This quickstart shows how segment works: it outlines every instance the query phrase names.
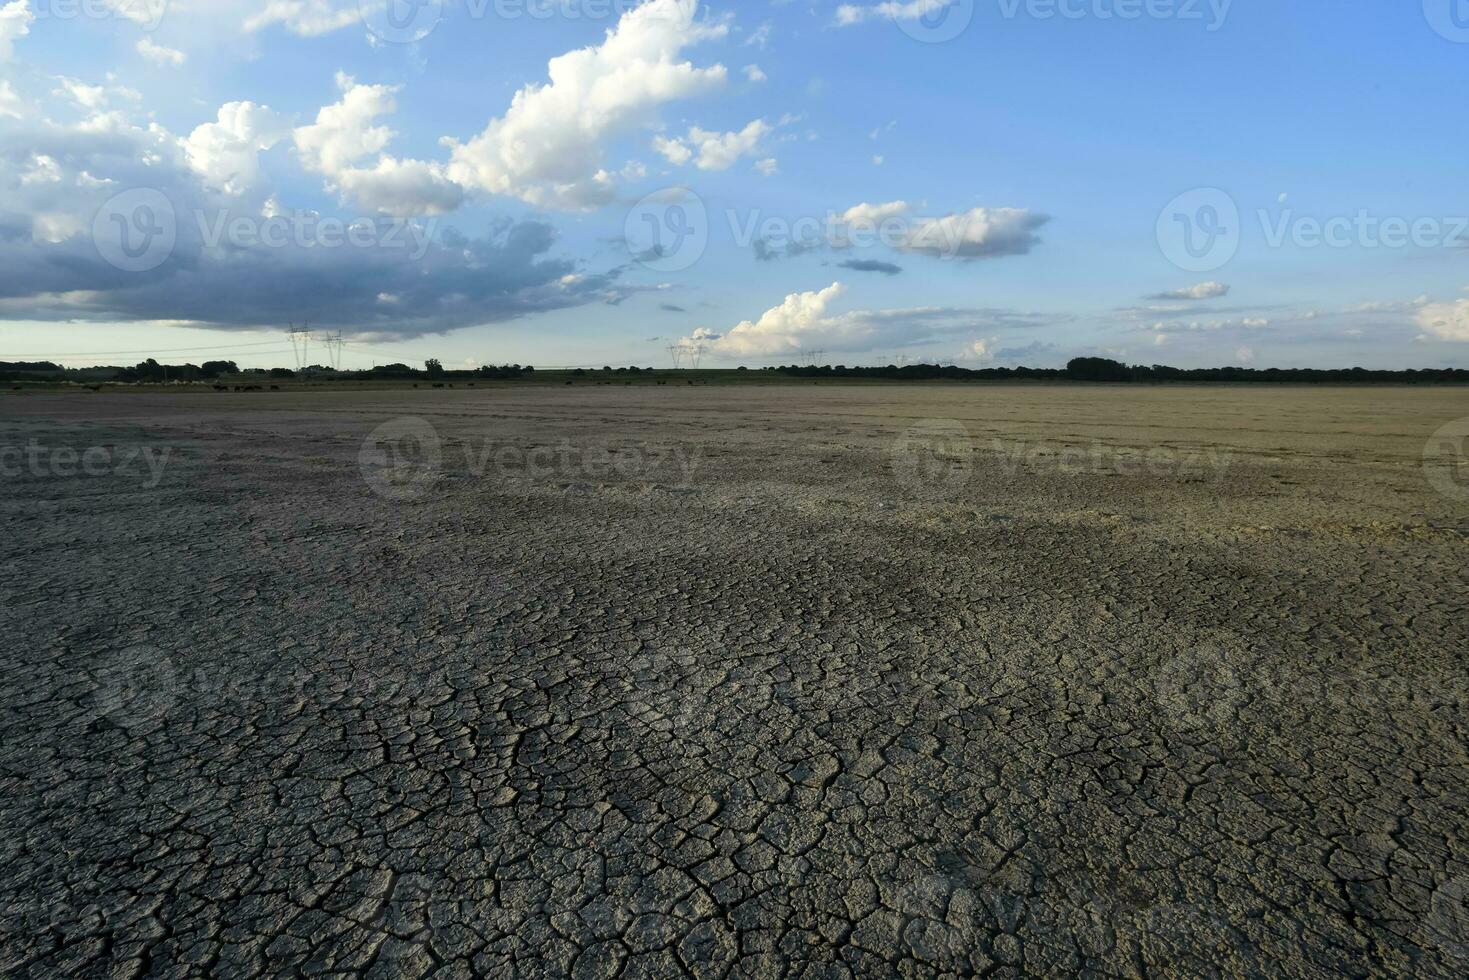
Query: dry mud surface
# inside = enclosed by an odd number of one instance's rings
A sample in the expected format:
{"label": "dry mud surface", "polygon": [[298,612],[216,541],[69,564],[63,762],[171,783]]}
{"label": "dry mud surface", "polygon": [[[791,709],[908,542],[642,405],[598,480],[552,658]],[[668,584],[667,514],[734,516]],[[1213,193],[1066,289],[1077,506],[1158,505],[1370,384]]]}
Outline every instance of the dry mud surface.
{"label": "dry mud surface", "polygon": [[263,975],[697,977],[1008,975],[1461,976],[1469,969],[1468,487],[1424,470],[1423,449],[1439,426],[1469,415],[1465,390],[951,386],[583,387],[428,391],[36,395],[0,399],[4,523],[0,631],[0,974],[15,976]]}

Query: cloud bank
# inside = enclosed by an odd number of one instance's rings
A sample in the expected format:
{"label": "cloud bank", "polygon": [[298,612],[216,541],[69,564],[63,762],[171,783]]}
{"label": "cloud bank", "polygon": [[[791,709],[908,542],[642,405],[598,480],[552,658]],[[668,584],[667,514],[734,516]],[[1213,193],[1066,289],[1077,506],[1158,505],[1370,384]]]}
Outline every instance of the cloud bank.
{"label": "cloud bank", "polygon": [[704,343],[714,355],[734,358],[742,356],[759,357],[794,355],[804,350],[819,349],[830,352],[865,352],[931,342],[1000,329],[1029,328],[1053,322],[1044,317],[1004,310],[931,307],[837,312],[831,308],[848,293],[845,285],[837,281],[821,290],[791,294],[757,319],[742,321],[721,335],[705,329],[683,339],[685,343]]}

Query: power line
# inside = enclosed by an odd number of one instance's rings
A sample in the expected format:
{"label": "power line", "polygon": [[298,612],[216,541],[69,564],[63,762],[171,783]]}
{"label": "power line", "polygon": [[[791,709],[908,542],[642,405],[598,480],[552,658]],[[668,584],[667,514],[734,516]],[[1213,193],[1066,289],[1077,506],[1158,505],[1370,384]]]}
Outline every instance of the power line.
{"label": "power line", "polygon": [[[118,367],[131,366],[136,355],[125,358],[100,355],[54,354],[50,355],[24,355],[17,358],[7,355],[0,355],[0,361],[12,361],[33,362],[38,360],[58,363],[63,365],[70,364],[79,367]],[[171,362],[177,365],[185,362],[219,360],[232,361],[246,357],[244,353],[224,353],[200,358],[185,356],[161,356],[149,358],[165,364]],[[247,353],[252,357],[272,357],[291,353],[287,348],[277,350],[254,350]]]}
{"label": "power line", "polygon": [[335,371],[340,369],[342,352],[345,345],[340,331],[333,334],[325,336],[322,340],[327,349],[331,367]]}
{"label": "power line", "polygon": [[297,370],[301,370],[309,365],[309,346],[310,342],[309,321],[298,331],[292,321],[290,325],[288,335],[292,348]]}
{"label": "power line", "polygon": [[[279,339],[266,342],[215,346],[162,349],[153,348],[144,350],[118,351],[94,351],[11,354],[0,354],[0,358],[53,357],[64,357],[68,358],[148,354],[149,355],[196,352],[204,351],[237,350],[279,345]],[[278,350],[264,353],[285,352],[285,347]]]}
{"label": "power line", "polygon": [[[0,360],[27,360],[57,358],[68,360],[121,356],[146,356],[181,355],[212,352],[237,352],[255,355],[274,355],[290,353],[300,358],[308,353],[300,337],[290,346],[282,346],[282,339],[260,342],[172,348],[156,348],[129,350],[32,352],[0,354]],[[327,350],[328,355],[339,367],[341,350],[348,351],[369,357],[390,355],[421,361],[429,357],[404,352],[393,344],[348,343],[337,333],[316,338]],[[286,340],[292,339],[288,333]]]}
{"label": "power line", "polygon": [[[341,346],[345,349],[358,354],[383,356],[385,352],[380,349],[370,349],[343,342]],[[390,346],[386,353],[395,356],[402,357],[410,361],[426,361],[430,357],[422,357],[417,354],[407,354],[400,351],[395,352]]]}

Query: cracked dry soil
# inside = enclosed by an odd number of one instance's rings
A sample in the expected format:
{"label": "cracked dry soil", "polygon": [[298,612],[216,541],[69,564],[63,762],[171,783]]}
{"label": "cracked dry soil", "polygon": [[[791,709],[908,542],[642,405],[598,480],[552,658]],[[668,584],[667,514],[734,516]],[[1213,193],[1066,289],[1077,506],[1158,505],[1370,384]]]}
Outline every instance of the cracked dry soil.
{"label": "cracked dry soil", "polygon": [[[770,387],[529,387],[414,391],[24,396],[0,401],[0,446],[169,452],[155,487],[140,465],[79,474],[51,464],[5,476],[0,663],[0,973],[9,976],[434,976],[815,977],[977,975],[1463,976],[1469,969],[1469,677],[1465,671],[1469,505],[1429,486],[1422,447],[1438,426],[1469,413],[1464,390],[791,385]],[[442,442],[439,467],[401,493],[360,457],[369,431],[403,416],[425,420]]]}

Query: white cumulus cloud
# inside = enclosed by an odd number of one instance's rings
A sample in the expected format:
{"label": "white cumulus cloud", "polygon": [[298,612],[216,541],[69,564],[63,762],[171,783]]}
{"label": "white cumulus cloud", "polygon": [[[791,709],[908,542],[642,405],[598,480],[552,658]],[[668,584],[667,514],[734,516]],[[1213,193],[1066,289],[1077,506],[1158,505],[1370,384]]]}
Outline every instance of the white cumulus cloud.
{"label": "white cumulus cloud", "polygon": [[967,360],[977,361],[981,363],[986,363],[994,360],[994,350],[995,338],[974,340],[962,353],[961,358]]}
{"label": "white cumulus cloud", "polygon": [[256,186],[260,178],[259,154],[272,148],[289,134],[289,127],[281,117],[267,107],[246,101],[226,103],[218,110],[217,121],[200,125],[182,143],[190,168],[200,175],[207,186],[234,195],[242,194]]}
{"label": "white cumulus cloud", "polygon": [[19,119],[23,117],[22,107],[24,103],[8,81],[0,79],[0,117],[7,117]]}
{"label": "white cumulus cloud", "polygon": [[1463,342],[1469,341],[1469,299],[1462,299],[1449,303],[1429,304],[1422,307],[1417,314],[1417,323],[1428,335],[1443,340]]}
{"label": "white cumulus cloud", "polygon": [[1159,293],[1147,298],[1157,300],[1198,301],[1223,297],[1230,292],[1231,286],[1215,281],[1207,281],[1185,288]]}
{"label": "white cumulus cloud", "polygon": [[20,181],[22,186],[45,183],[59,183],[62,179],[60,167],[54,158],[45,154],[33,154],[31,160],[31,169],[21,174]]}
{"label": "white cumulus cloud", "polygon": [[[329,188],[354,199],[365,208],[396,216],[439,214],[457,209],[463,201],[465,189],[447,176],[443,164],[413,160],[401,160],[383,153],[395,135],[392,129],[377,122],[378,117],[396,112],[395,86],[359,84],[349,76],[339,73],[336,80],[343,98],[320,110],[315,123],[294,130],[294,142],[303,166],[326,177]],[[369,165],[367,158],[377,156]]]}
{"label": "white cumulus cloud", "polygon": [[686,164],[692,159],[694,152],[684,140],[679,138],[669,138],[661,136],[655,136],[652,143],[653,149],[675,165],[680,166]]}
{"label": "white cumulus cloud", "polygon": [[[789,294],[779,305],[768,310],[757,319],[742,321],[721,335],[706,332],[702,338],[683,338],[686,343],[716,338],[705,344],[713,355],[728,357],[781,356],[815,348],[835,352],[862,352],[966,336],[973,337],[977,330],[1033,327],[1040,322],[1035,316],[1002,310],[983,310],[934,307],[834,312],[832,308],[848,291],[845,285],[837,281],[821,290]],[[968,356],[974,358],[981,352],[971,344]]]}
{"label": "white cumulus cloud", "polygon": [[742,157],[758,153],[762,141],[773,129],[764,120],[756,119],[739,131],[722,133],[706,130],[696,126],[690,129],[687,136],[681,139],[654,138],[654,148],[677,166],[693,160],[699,169],[709,171],[726,171]]}
{"label": "white cumulus cloud", "polygon": [[345,73],[337,73],[336,82],[343,95],[339,101],[320,110],[315,123],[294,130],[294,141],[304,168],[333,177],[365,157],[382,151],[394,137],[393,131],[388,127],[375,125],[376,117],[395,112],[397,87],[381,85],[361,85]]}
{"label": "white cumulus cloud", "polygon": [[925,255],[973,259],[1025,254],[1040,242],[1037,230],[1050,219],[1025,209],[979,207],[968,211],[931,219],[918,219],[900,245],[898,250]]}
{"label": "white cumulus cloud", "polygon": [[181,51],[158,44],[148,38],[144,38],[138,42],[136,48],[140,55],[157,65],[177,67],[182,66],[186,60],[186,55]]}
{"label": "white cumulus cloud", "polygon": [[624,14],[602,43],[561,55],[548,62],[548,83],[527,85],[516,93],[508,110],[468,142],[447,141],[452,150],[448,176],[467,188],[512,196],[538,206],[578,211],[609,202],[616,194],[616,178],[602,166],[605,141],[653,120],[657,109],[666,103],[715,91],[727,82],[727,69],[719,64],[701,68],[682,57],[684,49],[700,41],[724,36],[726,27],[698,21],[698,0],[649,0]]}
{"label": "white cumulus cloud", "polygon": [[834,283],[822,290],[791,294],[779,305],[765,312],[758,320],[741,322],[713,344],[717,352],[732,355],[764,355],[798,351],[810,344],[822,342],[829,346],[836,346],[830,342],[841,339],[861,327],[852,321],[850,313],[846,318],[829,315],[828,309],[831,303],[843,295],[847,289],[840,283]]}
{"label": "white cumulus cloud", "polygon": [[156,28],[167,11],[172,0],[103,0],[103,4],[118,16],[149,30]]}
{"label": "white cumulus cloud", "polygon": [[841,26],[851,26],[871,19],[894,20],[916,20],[941,11],[959,0],[890,0],[872,5],[841,4],[836,11],[836,23]]}
{"label": "white cumulus cloud", "polygon": [[137,93],[129,89],[109,90],[108,86],[87,84],[75,79],[63,76],[57,78],[61,86],[54,94],[67,96],[80,106],[94,112],[99,112],[105,108],[114,95],[137,97]]}
{"label": "white cumulus cloud", "polygon": [[836,248],[879,242],[898,251],[938,257],[973,259],[1026,254],[1041,241],[1036,232],[1049,220],[1048,216],[1032,212],[1027,209],[978,207],[967,211],[935,217],[911,216],[908,202],[900,200],[881,204],[861,203],[842,213],[828,233],[829,243]]}
{"label": "white cumulus cloud", "polygon": [[256,32],[274,25],[281,25],[290,32],[300,36],[311,37],[327,34],[361,21],[364,6],[355,0],[334,3],[330,0],[270,0],[261,11],[245,21],[244,29],[249,32]]}
{"label": "white cumulus cloud", "polygon": [[[833,217],[825,231],[826,245],[838,250],[881,243],[893,248],[904,240],[910,228],[907,218],[911,206],[905,201],[898,200],[884,203],[860,203]],[[807,250],[816,243],[806,242],[800,244]]]}
{"label": "white cumulus cloud", "polygon": [[15,42],[29,33],[30,26],[36,18],[29,8],[28,0],[13,0],[0,6],[0,62],[12,58]]}
{"label": "white cumulus cloud", "polygon": [[340,190],[367,208],[396,217],[444,214],[458,209],[464,201],[464,189],[448,178],[441,164],[416,160],[401,160],[385,155],[371,168],[350,168],[337,174],[336,183]]}

